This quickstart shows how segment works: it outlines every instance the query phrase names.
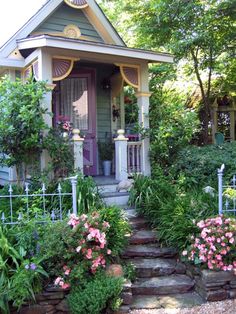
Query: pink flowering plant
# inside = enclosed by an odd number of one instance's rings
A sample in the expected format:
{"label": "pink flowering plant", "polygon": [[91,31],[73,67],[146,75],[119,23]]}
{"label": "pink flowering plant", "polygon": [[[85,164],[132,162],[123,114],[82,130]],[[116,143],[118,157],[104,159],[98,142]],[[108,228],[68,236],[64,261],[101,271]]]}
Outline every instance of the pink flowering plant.
{"label": "pink flowering plant", "polygon": [[214,270],[218,270],[229,271],[236,270],[236,219],[222,216],[216,216],[218,217],[210,218],[203,220],[199,221],[196,225],[197,225],[199,232],[196,236],[191,235],[190,242],[191,244],[182,252],[182,256],[185,261],[192,262],[197,265],[201,265],[209,269]]}
{"label": "pink flowering plant", "polygon": [[104,269],[108,260],[112,253],[108,246],[106,235],[110,227],[109,223],[101,218],[99,212],[93,212],[92,214],[77,216],[73,214],[70,217],[67,228],[70,228],[67,241],[67,249],[64,255],[64,264],[61,270],[61,274],[55,279],[54,284],[59,286],[65,289],[69,288],[72,281],[81,281],[86,276],[95,274],[99,270]]}

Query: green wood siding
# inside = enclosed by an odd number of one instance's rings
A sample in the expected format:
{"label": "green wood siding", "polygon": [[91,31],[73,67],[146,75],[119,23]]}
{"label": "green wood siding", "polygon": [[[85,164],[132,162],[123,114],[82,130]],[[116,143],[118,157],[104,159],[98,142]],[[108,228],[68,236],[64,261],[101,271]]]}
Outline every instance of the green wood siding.
{"label": "green wood siding", "polygon": [[103,80],[108,78],[111,74],[112,68],[111,66],[102,65],[98,65],[96,68],[96,73],[97,73],[96,77],[97,85],[97,134],[98,140],[103,140],[107,138],[111,137],[111,97],[110,90],[105,90],[102,88],[102,84]]}
{"label": "green wood siding", "polygon": [[63,3],[52,15],[37,28],[34,32],[47,33],[63,32],[64,28],[69,24],[73,24],[78,26],[80,30],[82,35],[87,36],[92,41],[100,42],[104,42],[100,36],[91,24],[87,18],[84,14],[82,10],[74,9]]}

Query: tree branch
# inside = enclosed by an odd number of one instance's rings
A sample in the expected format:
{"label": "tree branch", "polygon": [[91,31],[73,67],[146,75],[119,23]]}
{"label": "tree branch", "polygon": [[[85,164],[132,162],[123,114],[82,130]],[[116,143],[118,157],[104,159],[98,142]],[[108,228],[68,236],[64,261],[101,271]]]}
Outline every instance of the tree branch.
{"label": "tree branch", "polygon": [[190,51],[194,64],[194,69],[197,79],[199,83],[200,88],[203,101],[207,109],[208,109],[208,103],[206,95],[203,84],[199,71],[198,64],[199,66],[197,57],[194,53],[194,50],[192,49],[190,49]]}

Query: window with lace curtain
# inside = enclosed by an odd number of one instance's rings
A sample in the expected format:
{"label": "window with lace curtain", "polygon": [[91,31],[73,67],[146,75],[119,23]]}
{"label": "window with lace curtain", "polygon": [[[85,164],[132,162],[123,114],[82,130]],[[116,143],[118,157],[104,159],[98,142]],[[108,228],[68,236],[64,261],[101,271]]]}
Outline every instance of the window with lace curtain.
{"label": "window with lace curtain", "polygon": [[84,78],[69,78],[62,80],[60,86],[61,90],[60,97],[60,115],[69,117],[71,123],[73,123],[73,127],[84,131],[88,130],[89,126],[88,113],[88,80],[85,76]]}

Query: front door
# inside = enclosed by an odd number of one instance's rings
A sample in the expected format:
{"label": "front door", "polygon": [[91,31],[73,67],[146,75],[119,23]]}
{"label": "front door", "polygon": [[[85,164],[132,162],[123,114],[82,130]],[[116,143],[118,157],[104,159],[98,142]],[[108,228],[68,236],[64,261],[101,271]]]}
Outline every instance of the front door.
{"label": "front door", "polygon": [[60,116],[68,117],[74,128],[78,128],[81,132],[81,136],[85,137],[83,154],[84,160],[84,175],[97,175],[97,154],[96,131],[96,114],[95,91],[95,76],[93,71],[85,70],[79,70],[78,73],[73,73],[65,79],[59,82],[58,91],[57,103],[59,103],[56,110]]}

